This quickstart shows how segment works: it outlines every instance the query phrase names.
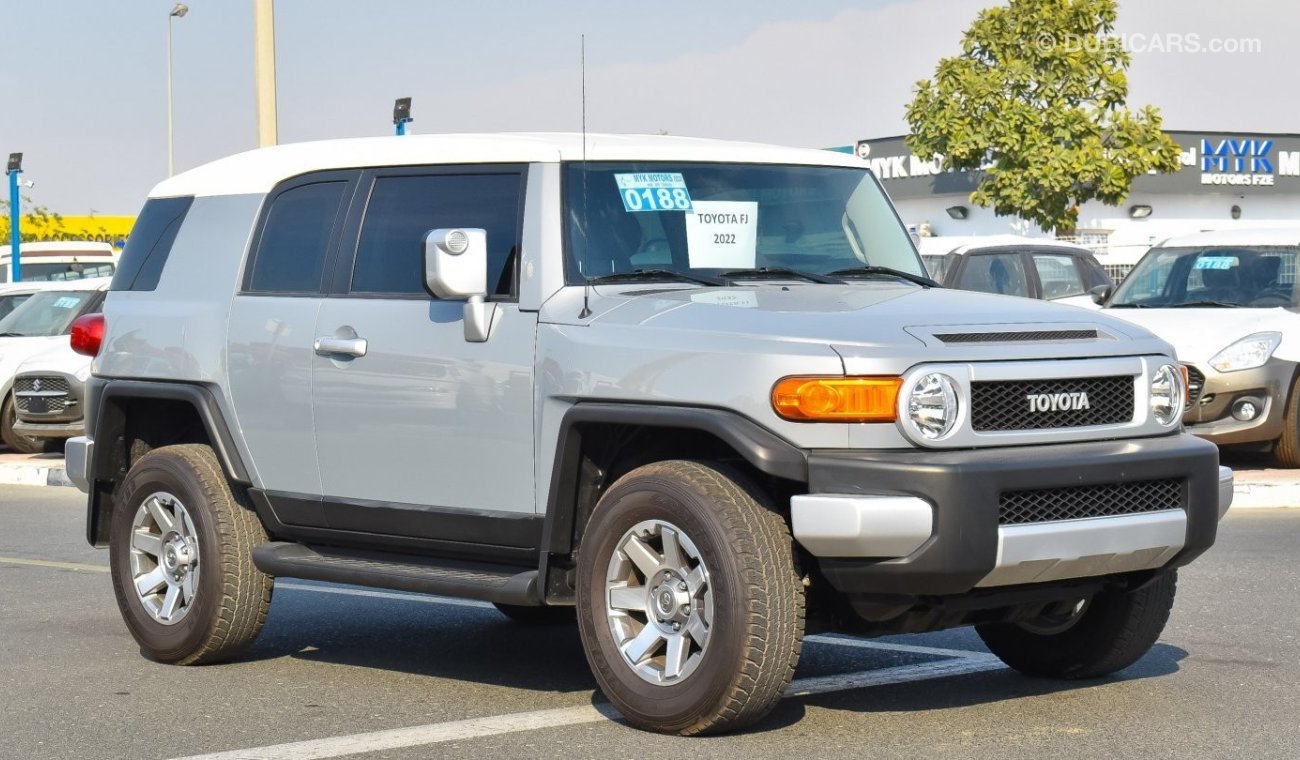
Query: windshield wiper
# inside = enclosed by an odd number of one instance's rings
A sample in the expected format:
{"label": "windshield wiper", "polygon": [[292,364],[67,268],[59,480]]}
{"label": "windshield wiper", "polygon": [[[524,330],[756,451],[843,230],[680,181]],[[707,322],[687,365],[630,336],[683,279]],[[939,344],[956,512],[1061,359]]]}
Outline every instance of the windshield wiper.
{"label": "windshield wiper", "polygon": [[708,286],[722,286],[726,284],[722,279],[661,268],[647,268],[624,272],[618,272],[587,278],[585,283],[593,284],[640,281],[666,280],[691,283]]}
{"label": "windshield wiper", "polygon": [[741,269],[720,273],[721,278],[730,280],[751,278],[758,279],[783,279],[796,278],[815,283],[830,284],[843,284],[843,280],[835,277],[783,267],[764,267]]}
{"label": "windshield wiper", "polygon": [[19,332],[3,332],[5,333],[0,333],[0,337],[29,337],[27,334]]}
{"label": "windshield wiper", "polygon": [[1132,308],[1136,309],[1149,308],[1159,308],[1150,304],[1132,303],[1111,303],[1106,306],[1106,308]]}
{"label": "windshield wiper", "polygon": [[915,274],[894,268],[876,265],[865,265],[835,270],[827,274],[830,276],[849,277],[861,275],[870,276],[882,275],[900,278],[927,288],[940,288],[944,286],[927,276]]}
{"label": "windshield wiper", "polygon": [[1225,301],[1213,300],[1201,300],[1170,305],[1166,308],[1191,308],[1208,307],[1237,308],[1241,306],[1240,304]]}

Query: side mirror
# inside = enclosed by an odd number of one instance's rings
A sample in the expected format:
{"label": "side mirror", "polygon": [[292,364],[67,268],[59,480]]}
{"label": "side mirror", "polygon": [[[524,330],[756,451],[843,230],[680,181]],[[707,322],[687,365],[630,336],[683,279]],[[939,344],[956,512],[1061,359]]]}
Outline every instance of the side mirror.
{"label": "side mirror", "polygon": [[497,310],[497,304],[485,302],[487,287],[487,255],[485,230],[470,228],[433,229],[424,237],[424,271],[426,288],[437,298],[449,300],[466,299],[464,310],[465,340],[472,342],[484,342],[488,339]]}
{"label": "side mirror", "polygon": [[1115,289],[1114,285],[1110,284],[1103,284],[1092,287],[1088,292],[1094,302],[1098,305],[1103,305],[1113,293]]}

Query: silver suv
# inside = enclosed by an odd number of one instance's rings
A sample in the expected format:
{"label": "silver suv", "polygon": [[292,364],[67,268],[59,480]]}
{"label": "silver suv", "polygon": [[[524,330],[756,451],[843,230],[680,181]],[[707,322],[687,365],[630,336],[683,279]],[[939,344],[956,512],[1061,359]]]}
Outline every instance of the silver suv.
{"label": "silver suv", "polygon": [[879,635],[973,624],[993,652],[1024,673],[1063,678],[1098,677],[1131,665],[1156,641],[1174,601],[1175,571],[1211,546],[1233,484],[1213,445],[1181,432],[1185,383],[1168,345],[1139,327],[1079,309],[935,287],[877,181],[857,158],[826,152],[667,137],[510,135],[401,137],[290,145],[233,156],[162,182],[144,205],[103,310],[79,323],[72,344],[94,358],[88,436],[68,443],[68,473],[89,494],[88,541],[108,548],[120,612],[147,657],[185,665],[231,659],[252,643],[266,616],[275,577],[286,576],[479,598],[522,622],[574,616],[598,685],[633,725],[687,735],[735,729],[765,716],[791,679],[807,629]]}

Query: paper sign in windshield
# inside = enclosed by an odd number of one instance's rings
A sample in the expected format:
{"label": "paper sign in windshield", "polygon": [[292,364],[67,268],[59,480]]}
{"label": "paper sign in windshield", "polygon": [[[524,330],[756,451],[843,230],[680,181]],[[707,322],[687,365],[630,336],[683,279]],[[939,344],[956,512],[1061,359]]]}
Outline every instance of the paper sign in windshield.
{"label": "paper sign in windshield", "polygon": [[1239,264],[1239,259],[1235,256],[1201,256],[1195,263],[1194,268],[1200,270],[1227,270],[1231,269]]}
{"label": "paper sign in windshield", "polygon": [[64,296],[57,299],[53,304],[53,308],[60,309],[67,309],[76,307],[80,303],[80,299],[75,296]]}
{"label": "paper sign in windshield", "polygon": [[614,175],[620,192],[625,211],[630,212],[665,211],[692,211],[693,205],[683,175],[679,173],[622,173]]}
{"label": "paper sign in windshield", "polygon": [[754,268],[756,261],[758,203],[745,201],[699,201],[694,204],[696,213],[685,215],[689,260],[691,268]]}

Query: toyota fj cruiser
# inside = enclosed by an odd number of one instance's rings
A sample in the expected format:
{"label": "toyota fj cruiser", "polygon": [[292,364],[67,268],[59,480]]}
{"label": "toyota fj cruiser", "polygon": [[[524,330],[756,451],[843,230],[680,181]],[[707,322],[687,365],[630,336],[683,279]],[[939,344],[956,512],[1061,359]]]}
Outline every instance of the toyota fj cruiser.
{"label": "toyota fj cruiser", "polygon": [[230,157],[163,181],[145,203],[100,315],[78,321],[72,344],[95,357],[87,435],[68,443],[68,473],[88,494],[88,541],[108,548],[118,606],[146,657],[185,665],[230,659],[251,644],[265,620],[275,577],[296,577],[479,598],[519,621],[574,614],[598,686],[634,725],[687,735],[737,728],[766,715],[795,671],[805,627],[878,635],[972,624],[991,650],[1015,669],[1044,677],[1090,678],[1128,667],[1154,644],[1173,605],[1176,570],[1208,549],[1231,498],[1232,472],[1219,466],[1215,446],[1181,432],[1186,383],[1168,345],[1137,326],[1077,308],[935,287],[877,180],[858,159],[836,153],[669,137],[510,135],[379,138],[281,146]]}

